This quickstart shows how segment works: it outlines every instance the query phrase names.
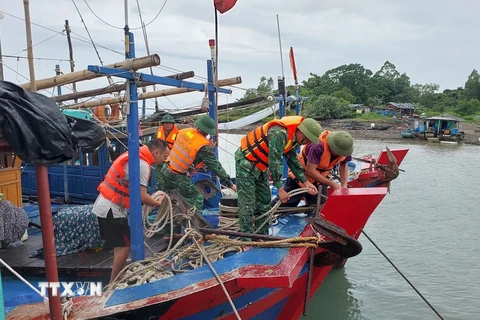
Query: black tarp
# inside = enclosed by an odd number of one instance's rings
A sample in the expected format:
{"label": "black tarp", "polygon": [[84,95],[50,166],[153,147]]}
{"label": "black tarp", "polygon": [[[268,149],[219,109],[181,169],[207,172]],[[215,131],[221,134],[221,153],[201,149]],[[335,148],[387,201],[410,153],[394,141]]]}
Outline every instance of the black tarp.
{"label": "black tarp", "polygon": [[84,152],[93,152],[105,142],[106,138],[106,132],[105,128],[93,121],[73,117],[65,115],[69,123],[72,128],[73,133],[78,139],[78,147]]}
{"label": "black tarp", "polygon": [[105,139],[105,131],[100,125],[90,122],[90,127],[80,119],[68,118],[63,115],[54,100],[39,93],[27,91],[11,82],[0,81],[0,125],[4,138],[11,146],[16,154],[26,163],[52,165],[71,159],[75,154],[80,146],[87,152],[96,149]]}

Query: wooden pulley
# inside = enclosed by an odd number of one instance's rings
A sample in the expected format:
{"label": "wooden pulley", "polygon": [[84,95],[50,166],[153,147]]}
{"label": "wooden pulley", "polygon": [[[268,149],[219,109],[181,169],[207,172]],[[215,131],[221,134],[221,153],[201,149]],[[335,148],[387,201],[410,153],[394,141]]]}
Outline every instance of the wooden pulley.
{"label": "wooden pulley", "polygon": [[112,104],[110,105],[111,111],[110,116],[108,120],[110,121],[114,121],[119,120],[120,116],[120,105],[118,104]]}
{"label": "wooden pulley", "polygon": [[118,104],[113,104],[109,106],[103,106],[105,105],[95,107],[94,110],[94,114],[98,119],[99,121],[103,122],[107,122],[119,120],[120,116],[120,105]]}
{"label": "wooden pulley", "polygon": [[107,107],[103,105],[101,106],[94,107],[94,114],[99,121],[103,122],[107,122],[106,108]]}

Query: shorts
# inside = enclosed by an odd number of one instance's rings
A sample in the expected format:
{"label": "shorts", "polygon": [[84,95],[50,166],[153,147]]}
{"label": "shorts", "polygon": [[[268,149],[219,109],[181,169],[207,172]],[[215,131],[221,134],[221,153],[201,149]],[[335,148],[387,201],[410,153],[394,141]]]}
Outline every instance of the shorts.
{"label": "shorts", "polygon": [[114,218],[113,215],[112,210],[109,210],[106,218],[97,217],[99,225],[100,234],[100,238],[105,241],[104,248],[130,247],[130,229],[129,224],[127,218]]}

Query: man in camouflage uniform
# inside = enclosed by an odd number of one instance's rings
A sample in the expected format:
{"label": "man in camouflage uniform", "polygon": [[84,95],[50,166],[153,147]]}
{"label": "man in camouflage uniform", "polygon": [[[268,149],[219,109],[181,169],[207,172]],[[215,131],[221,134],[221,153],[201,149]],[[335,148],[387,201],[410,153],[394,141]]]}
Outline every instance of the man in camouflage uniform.
{"label": "man in camouflage uniform", "polygon": [[[191,174],[185,174],[174,172],[171,167],[172,153],[175,153],[176,148],[179,148],[178,141],[178,137],[168,160],[167,158],[167,164],[160,170],[160,184],[158,185],[158,189],[165,191],[177,189],[182,197],[189,202],[190,205],[194,206],[199,210],[201,210],[203,205],[203,196],[191,180]],[[194,157],[193,166],[196,166],[202,162],[207,166],[210,171],[220,178],[220,181],[225,185],[235,191],[236,189],[229,176],[216,157],[214,150],[211,144],[201,147]],[[205,136],[215,134],[215,124],[212,118],[205,116],[195,122],[197,129],[186,128],[192,130],[196,130]]]}
{"label": "man in camouflage uniform", "polygon": [[[334,190],[342,188],[347,188],[348,176],[349,173],[347,163],[352,160],[351,154],[353,153],[353,138],[347,131],[341,131],[331,132],[326,130],[320,136],[318,144],[308,144],[303,147],[298,157],[299,162],[302,166],[308,180],[317,186],[322,185],[322,194],[327,196],[327,186]],[[303,187],[303,184],[299,182],[290,171],[289,176],[285,182],[284,189],[289,192]],[[297,207],[304,196],[304,194],[292,196],[287,202],[282,203],[280,207]],[[328,179],[329,172],[337,165],[339,166],[340,183],[336,183],[335,181]],[[315,205],[317,202],[317,196],[305,195],[305,198],[306,205]],[[271,203],[272,207],[279,200],[278,195]],[[319,204],[324,204],[326,200],[322,197]]]}
{"label": "man in camouflage uniform", "polygon": [[[321,132],[321,126],[313,119],[304,119],[300,117],[295,117],[297,124],[290,124],[289,128],[277,123],[283,120],[288,121],[294,117],[285,117],[279,120],[274,120],[264,126],[267,130],[266,139],[256,136],[257,142],[261,140],[265,143],[268,149],[268,160],[267,169],[262,170],[256,163],[246,158],[250,150],[261,149],[258,145],[248,150],[244,144],[235,152],[236,172],[236,178],[240,219],[241,231],[253,233],[264,223],[266,217],[260,219],[256,218],[270,210],[271,194],[269,186],[268,170],[273,181],[273,186],[277,188],[280,199],[284,203],[290,198],[282,186],[282,180],[283,166],[282,155],[286,157],[287,164],[296,177],[310,189],[309,193],[314,195],[318,193],[316,189],[307,179],[297,158],[296,146],[312,142],[316,143]],[[259,234],[268,234],[268,223],[259,230]],[[293,136],[289,141],[289,132],[294,132]],[[254,130],[243,139],[248,139]]]}
{"label": "man in camouflage uniform", "polygon": [[[177,134],[179,130],[175,123],[174,117],[170,113],[166,113],[160,122],[161,124],[157,132],[156,138],[162,140],[166,141],[170,150],[173,148],[173,145],[176,138],[176,134]],[[162,175],[160,174],[161,170],[165,165],[165,161],[155,167],[155,173],[157,184],[157,190],[162,190],[158,187],[163,184],[162,180]]]}

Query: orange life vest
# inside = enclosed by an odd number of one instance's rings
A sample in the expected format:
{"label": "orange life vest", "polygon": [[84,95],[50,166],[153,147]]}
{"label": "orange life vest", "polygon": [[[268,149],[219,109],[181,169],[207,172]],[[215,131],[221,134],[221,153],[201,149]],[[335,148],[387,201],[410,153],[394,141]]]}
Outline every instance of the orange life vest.
{"label": "orange life vest", "polygon": [[175,142],[167,160],[166,159],[167,165],[171,172],[181,174],[193,175],[197,170],[204,166],[203,161],[194,166],[193,163],[198,152],[203,146],[210,144],[209,140],[195,129],[193,128],[184,128],[186,129],[179,130]]}
{"label": "orange life vest", "polygon": [[163,125],[158,129],[157,134],[157,139],[160,139],[166,141],[168,145],[169,149],[172,149],[178,133],[179,131],[178,127],[175,125],[173,125],[173,127],[171,131],[167,136],[165,132],[164,126]]}
{"label": "orange life vest", "polygon": [[[105,198],[113,202],[126,208],[130,208],[129,193],[129,181],[124,178],[125,176],[124,166],[128,159],[128,151],[122,154],[115,160],[105,176],[105,179],[100,184],[97,189]],[[155,162],[154,158],[147,145],[140,147],[140,159],[144,160],[150,165]]]}
{"label": "orange life vest", "polygon": [[[331,159],[332,155],[328,146],[327,137],[330,132],[326,130],[322,132],[319,138],[320,142],[323,144],[324,150],[319,163],[316,169],[325,177],[327,177],[329,173],[334,166],[342,161],[347,158],[344,156],[337,156],[332,162]],[[307,168],[307,147],[311,144],[306,144],[302,149],[298,157],[299,162],[301,165],[305,173]],[[314,179],[307,175],[308,182],[314,183],[315,181]],[[289,170],[288,174],[290,178],[295,179],[294,174]]]}
{"label": "orange life vest", "polygon": [[246,159],[254,163],[256,167],[262,171],[265,171],[269,165],[269,143],[267,137],[267,132],[269,128],[275,125],[279,125],[287,130],[287,142],[284,148],[284,154],[288,152],[292,149],[297,146],[297,143],[293,143],[293,139],[298,126],[304,119],[302,116],[286,116],[279,120],[273,120],[255,129],[242,138],[241,143],[241,149]]}

